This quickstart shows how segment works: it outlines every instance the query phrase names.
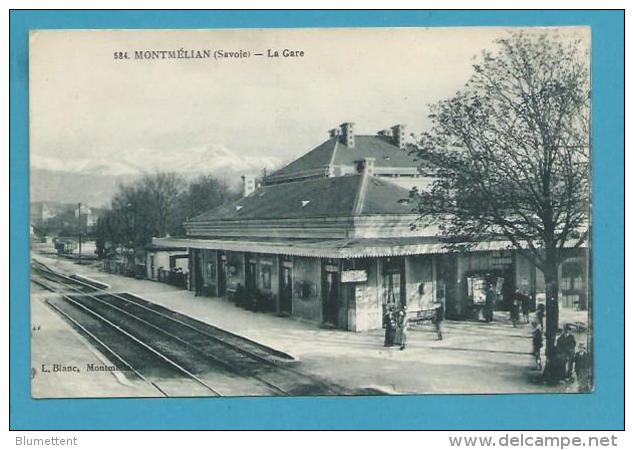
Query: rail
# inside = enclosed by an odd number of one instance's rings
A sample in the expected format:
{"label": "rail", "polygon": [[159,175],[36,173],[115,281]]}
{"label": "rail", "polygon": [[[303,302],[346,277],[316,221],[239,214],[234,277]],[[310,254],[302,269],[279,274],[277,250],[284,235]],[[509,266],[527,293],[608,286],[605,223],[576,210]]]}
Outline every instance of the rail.
{"label": "rail", "polygon": [[[275,370],[300,377],[304,381],[310,381],[313,385],[333,394],[344,394],[348,393],[342,388],[312,375],[306,374],[294,368],[281,365],[275,361],[257,354],[238,345],[173,316],[180,314],[158,305],[168,313],[158,311],[156,305],[137,298],[131,295],[123,296],[119,294],[101,291],[93,286],[90,293],[81,291],[82,287],[73,284],[59,283],[74,289],[77,295],[98,303],[103,308],[109,308],[119,314],[141,323],[155,332],[167,337],[194,352],[207,358],[228,371],[242,376],[246,366],[249,372],[245,376],[261,383],[279,395],[291,395],[288,391],[277,384],[254,372],[253,362],[275,368]],[[85,304],[90,302],[83,302],[68,295],[63,295],[63,298],[127,336],[153,353],[158,357],[171,364],[188,377],[203,385],[216,395],[223,395],[195,375],[156,349],[152,345],[133,335]],[[163,320],[185,329],[210,341],[224,350],[225,357],[230,356],[227,350],[244,358],[224,358],[217,356],[224,351],[210,352],[202,350],[190,342],[158,325],[153,317]],[[71,280],[74,284],[78,281],[55,272],[44,266],[48,275],[52,277],[58,276],[65,281]],[[146,317],[130,312],[130,304],[148,314]],[[209,328],[216,329],[220,334],[225,332],[209,324]],[[116,300],[109,302],[96,295]],[[238,337],[227,332],[229,336]],[[193,319],[183,316],[189,320]]]}

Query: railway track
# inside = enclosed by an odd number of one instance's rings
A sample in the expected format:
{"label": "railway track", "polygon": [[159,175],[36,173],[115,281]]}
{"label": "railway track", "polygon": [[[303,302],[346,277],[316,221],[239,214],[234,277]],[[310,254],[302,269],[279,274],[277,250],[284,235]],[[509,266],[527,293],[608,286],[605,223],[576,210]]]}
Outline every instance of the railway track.
{"label": "railway track", "polygon": [[[55,288],[54,284],[64,288],[63,291],[78,292],[96,292],[100,289],[88,283],[67,276],[53,270],[44,264],[34,259],[31,262],[31,280],[45,289],[54,292],[59,292],[60,288]],[[53,286],[49,284],[53,282]]]}
{"label": "railway track", "polygon": [[107,305],[136,318],[140,318],[146,323],[171,337],[175,336],[188,345],[195,348],[222,367],[238,376],[253,378],[270,387],[273,392],[278,395],[341,395],[346,393],[343,389],[318,378],[301,372],[288,364],[288,360],[275,353],[271,355],[271,350],[194,319],[146,301],[130,294],[108,294],[100,294]]}
{"label": "railway track", "polygon": [[55,272],[44,266],[38,266],[35,271],[45,280],[35,281],[52,292],[60,292],[51,282],[65,289],[60,297],[48,299],[48,304],[88,338],[114,363],[124,369],[127,375],[150,384],[163,396],[187,395],[241,396],[250,395],[345,395],[350,393],[340,387],[290,366],[287,355],[163,307],[127,293],[120,294],[107,292]]}
{"label": "railway track", "polygon": [[177,389],[165,380],[180,378],[188,379],[190,374],[182,372],[180,368],[158,354],[142,342],[131,338],[126,333],[122,333],[117,326],[101,320],[93,315],[72,309],[65,305],[47,299],[46,303],[69,322],[92,342],[110,361],[117,370],[121,371],[130,378],[144,382],[155,388],[159,395],[164,397],[179,396],[186,390],[189,395],[219,395],[214,389],[203,385],[198,386],[196,380],[183,382],[181,386]]}

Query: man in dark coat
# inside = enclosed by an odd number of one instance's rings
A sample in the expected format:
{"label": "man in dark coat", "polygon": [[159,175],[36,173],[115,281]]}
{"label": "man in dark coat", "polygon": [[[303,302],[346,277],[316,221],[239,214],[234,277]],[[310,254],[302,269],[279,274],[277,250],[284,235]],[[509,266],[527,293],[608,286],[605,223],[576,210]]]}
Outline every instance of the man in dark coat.
{"label": "man in dark coat", "polygon": [[577,380],[579,392],[590,392],[592,383],[591,382],[591,359],[586,350],[586,346],[583,344],[579,344],[579,349],[574,358],[574,369]]}
{"label": "man in dark coat", "polygon": [[533,333],[532,339],[533,347],[533,354],[535,359],[537,370],[542,370],[541,350],[543,346],[543,334],[542,329],[539,323],[535,323]]}
{"label": "man in dark coat", "polygon": [[195,263],[195,275],[194,279],[195,289],[195,296],[200,296],[202,295],[202,291],[203,281],[201,264],[202,263],[199,262]]}
{"label": "man in dark coat", "polygon": [[536,317],[536,318],[542,329],[543,331],[544,329],[545,308],[545,306],[543,303],[540,303],[537,308]]}
{"label": "man in dark coat", "polygon": [[565,378],[569,378],[572,376],[576,345],[576,341],[574,337],[570,325],[565,325],[563,334],[557,339],[557,352],[560,353],[562,358],[565,363]]}
{"label": "man in dark coat", "polygon": [[[529,323],[529,308],[530,298],[526,295],[519,289],[517,289],[513,295],[513,302],[517,301],[522,314],[522,319],[524,323]],[[519,320],[519,311],[518,313],[518,322]]]}
{"label": "man in dark coat", "polygon": [[444,319],[444,305],[442,302],[438,302],[436,306],[434,317],[432,318],[435,328],[437,335],[437,340],[443,340],[442,331],[442,323]]}
{"label": "man in dark coat", "polygon": [[510,313],[513,326],[514,327],[516,327],[520,317],[520,309],[521,301],[518,297],[514,296],[512,300]]}
{"label": "man in dark coat", "polygon": [[390,347],[394,345],[396,332],[396,320],[394,308],[393,304],[388,304],[385,316],[385,334],[384,347]]}
{"label": "man in dark coat", "polygon": [[489,322],[493,321],[493,312],[495,299],[496,295],[492,285],[489,285],[486,294],[484,312],[485,321]]}
{"label": "man in dark coat", "polygon": [[547,348],[546,354],[547,352],[548,361],[544,375],[549,382],[560,382],[566,378],[566,357],[564,349],[565,345],[558,345],[564,341],[560,340],[563,336],[563,331],[560,327],[557,331],[557,335],[556,344],[551,353],[550,354]]}
{"label": "man in dark coat", "polygon": [[528,324],[529,322],[530,297],[522,292],[520,291],[519,291],[521,307],[521,310],[523,318],[524,323]]}

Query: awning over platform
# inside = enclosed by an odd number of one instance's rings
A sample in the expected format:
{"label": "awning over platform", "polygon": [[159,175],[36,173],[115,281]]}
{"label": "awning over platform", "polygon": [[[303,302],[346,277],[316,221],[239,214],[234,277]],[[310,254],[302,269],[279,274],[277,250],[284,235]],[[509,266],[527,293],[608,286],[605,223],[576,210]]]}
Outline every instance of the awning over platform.
{"label": "awning over platform", "polygon": [[[244,252],[327,258],[352,258],[383,257],[426,254],[440,254],[449,252],[445,244],[441,242],[436,238],[410,237],[406,238],[385,238],[313,240],[309,239],[285,240],[251,240],[176,238],[153,238],[153,244],[161,246]],[[479,243],[472,247],[470,251],[489,251],[511,249],[509,241],[491,241]]]}

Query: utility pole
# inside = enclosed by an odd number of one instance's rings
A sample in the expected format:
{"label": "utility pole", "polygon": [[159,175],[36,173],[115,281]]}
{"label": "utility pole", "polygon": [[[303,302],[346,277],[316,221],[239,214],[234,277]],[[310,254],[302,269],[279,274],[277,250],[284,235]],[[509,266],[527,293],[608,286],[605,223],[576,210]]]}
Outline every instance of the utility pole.
{"label": "utility pole", "polygon": [[82,236],[81,215],[81,206],[82,206],[81,202],[79,203],[78,204],[78,229],[79,245],[78,243],[79,259],[78,257],[79,264],[81,264],[82,242]]}

